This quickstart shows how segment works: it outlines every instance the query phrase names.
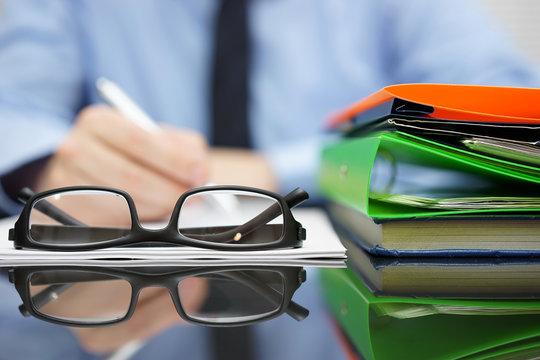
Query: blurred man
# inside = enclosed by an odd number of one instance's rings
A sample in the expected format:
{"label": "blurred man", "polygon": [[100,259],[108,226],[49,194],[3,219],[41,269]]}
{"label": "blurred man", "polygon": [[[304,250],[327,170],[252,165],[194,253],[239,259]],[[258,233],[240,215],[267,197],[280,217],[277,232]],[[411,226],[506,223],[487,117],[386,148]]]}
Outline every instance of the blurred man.
{"label": "blurred man", "polygon": [[[538,79],[505,38],[468,0],[348,0],[344,1],[256,0],[159,1],[99,0],[4,0],[0,25],[0,126],[3,130],[0,164],[2,183],[0,207],[5,214],[14,214],[21,208],[14,199],[21,186],[30,185],[37,191],[61,186],[85,184],[105,185],[123,189],[134,197],[142,221],[166,217],[180,194],[187,189],[208,182],[251,185],[284,192],[301,185],[316,198],[316,174],[320,147],[324,140],[324,120],[327,115],[389,84],[412,82],[458,83],[494,85],[538,86]],[[256,329],[257,354],[263,358],[335,358],[337,350],[325,322],[320,319],[320,304],[309,288],[305,291],[315,310],[308,321],[290,326],[280,318]],[[126,336],[110,345],[115,333],[105,341],[93,331],[76,331],[79,343],[95,352],[109,352],[132,338],[153,339],[137,356],[176,357],[192,345],[193,357],[207,354],[199,351],[201,328],[174,327],[163,333],[171,324],[170,312],[151,311],[145,320],[134,324],[164,324],[136,332],[126,324]],[[150,135],[109,106],[102,106],[94,82],[102,75],[116,82],[163,128],[159,133]],[[69,331],[54,327],[35,345],[45,359],[63,346],[71,358],[89,356],[72,343]],[[54,351],[45,336],[57,337]],[[0,331],[17,333],[17,325]],[[309,344],[297,339],[309,338]]]}

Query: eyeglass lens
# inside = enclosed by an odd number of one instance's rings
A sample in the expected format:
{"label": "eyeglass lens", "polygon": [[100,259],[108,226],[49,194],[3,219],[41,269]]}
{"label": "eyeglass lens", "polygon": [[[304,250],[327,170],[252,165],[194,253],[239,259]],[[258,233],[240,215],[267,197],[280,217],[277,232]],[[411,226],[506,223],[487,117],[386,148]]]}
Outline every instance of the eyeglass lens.
{"label": "eyeglass lens", "polygon": [[208,291],[207,299],[203,306],[196,308],[185,306],[190,297],[190,282],[193,278],[187,278],[180,281],[178,285],[179,298],[188,317],[192,319],[209,323],[230,323],[254,320],[270,315],[278,311],[283,301],[285,284],[283,277],[277,272],[261,270],[245,270],[241,271],[226,271],[213,274],[203,275],[197,277],[206,279]]}
{"label": "eyeglass lens", "polygon": [[[30,212],[29,225],[29,233],[32,240],[39,243],[48,244],[81,244],[104,241],[119,238],[129,233],[131,228],[131,215],[127,201],[122,195],[112,192],[97,190],[75,190],[58,193],[39,199],[34,203]],[[54,211],[50,211],[52,206]]]}
{"label": "eyeglass lens", "polygon": [[195,193],[187,197],[181,207],[178,222],[178,230],[183,236],[203,242],[239,244],[272,243],[279,240],[283,232],[283,211],[279,202],[272,197],[248,191],[214,190]]}
{"label": "eyeglass lens", "polygon": [[102,323],[121,319],[128,313],[132,292],[131,285],[125,280],[110,275],[97,273],[90,273],[73,270],[57,270],[50,272],[46,271],[32,274],[28,284],[33,308],[39,313],[55,319],[80,323]]}

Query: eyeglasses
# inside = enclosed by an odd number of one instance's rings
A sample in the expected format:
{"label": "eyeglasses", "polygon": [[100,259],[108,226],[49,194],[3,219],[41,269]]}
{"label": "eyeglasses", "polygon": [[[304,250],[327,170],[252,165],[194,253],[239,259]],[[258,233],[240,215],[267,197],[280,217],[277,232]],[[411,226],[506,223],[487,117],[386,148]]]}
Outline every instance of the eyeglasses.
{"label": "eyeglasses", "polygon": [[[305,229],[294,218],[290,209],[306,200],[308,196],[304,190],[297,188],[284,197],[265,190],[239,186],[215,186],[192,189],[181,196],[174,207],[169,223],[163,229],[153,230],[141,227],[132,198],[124,191],[102,187],[80,187],[55,188],[35,195],[27,188],[20,197],[26,204],[9,236],[16,248],[27,248],[49,250],[88,250],[145,243],[153,244],[157,242],[224,250],[257,250],[288,247],[301,247],[305,236]],[[228,206],[222,205],[231,198],[235,201]]]}
{"label": "eyeglasses", "polygon": [[310,312],[290,299],[306,278],[306,271],[300,267],[220,267],[186,268],[155,267],[122,269],[94,267],[61,266],[63,267],[23,268],[14,268],[9,271],[9,279],[15,286],[23,302],[19,309],[23,315],[62,325],[88,327],[112,325],[128,320],[133,314],[142,289],[149,287],[162,287],[168,290],[178,314],[188,322],[213,326],[240,326],[262,321],[279,316],[285,312],[295,319],[301,322]]}

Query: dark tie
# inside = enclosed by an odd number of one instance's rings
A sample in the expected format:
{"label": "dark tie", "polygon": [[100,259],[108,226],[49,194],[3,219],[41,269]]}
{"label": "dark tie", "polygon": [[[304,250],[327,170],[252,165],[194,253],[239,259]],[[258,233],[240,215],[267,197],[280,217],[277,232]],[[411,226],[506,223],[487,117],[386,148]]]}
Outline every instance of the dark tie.
{"label": "dark tie", "polygon": [[217,15],[215,23],[215,47],[212,80],[212,145],[218,146],[251,148],[251,144],[248,126],[248,84],[249,62],[249,38],[247,26],[247,0],[222,0]]}
{"label": "dark tie", "polygon": [[[248,127],[247,104],[248,94],[249,48],[247,26],[247,0],[221,0],[215,23],[215,44],[212,80],[212,145],[217,146],[250,148],[251,144]],[[243,327],[215,328],[211,329],[213,345],[213,359],[217,360],[228,359],[243,360],[254,359],[254,354],[250,327]]]}

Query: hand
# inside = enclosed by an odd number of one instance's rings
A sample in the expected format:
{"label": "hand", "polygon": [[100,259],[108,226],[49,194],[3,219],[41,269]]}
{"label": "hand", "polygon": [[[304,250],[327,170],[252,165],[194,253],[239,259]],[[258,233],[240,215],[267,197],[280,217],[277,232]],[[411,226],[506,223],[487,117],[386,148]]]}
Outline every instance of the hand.
{"label": "hand", "polygon": [[128,192],[134,199],[141,220],[146,221],[160,220],[169,215],[178,197],[189,188],[202,185],[208,180],[208,149],[204,137],[193,131],[176,129],[171,127],[162,127],[163,131],[156,134],[150,134],[132,123],[115,110],[106,106],[89,106],[79,113],[74,128],[49,161],[35,183],[34,188],[38,191],[65,186],[78,185],[95,185],[119,188]]}
{"label": "hand", "polygon": [[278,185],[277,181],[267,160],[263,155],[251,150],[228,148],[212,148],[210,151],[210,177],[212,181],[217,184],[240,185],[255,187],[277,192]]}

